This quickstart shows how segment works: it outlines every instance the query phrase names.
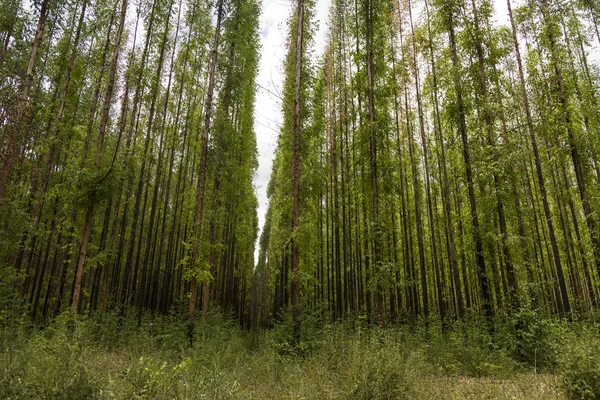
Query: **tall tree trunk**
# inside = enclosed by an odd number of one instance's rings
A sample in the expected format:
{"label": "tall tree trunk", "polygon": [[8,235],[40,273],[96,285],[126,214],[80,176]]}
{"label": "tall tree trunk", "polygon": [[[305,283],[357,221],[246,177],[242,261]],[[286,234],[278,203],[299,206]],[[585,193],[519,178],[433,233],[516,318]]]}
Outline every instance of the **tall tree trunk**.
{"label": "tall tree trunk", "polygon": [[425,132],[425,123],[424,114],[421,96],[420,77],[418,68],[415,32],[413,21],[411,0],[408,1],[409,10],[409,16],[412,38],[412,56],[413,58],[415,86],[421,143],[423,152],[423,156],[425,179],[425,185],[426,201],[428,213],[428,222],[429,226],[433,265],[436,282],[440,318],[444,327],[445,313],[445,305],[443,297],[443,283],[440,277],[440,268],[437,251],[437,244],[435,238],[435,227],[430,178],[429,156],[426,133]]}
{"label": "tall tree trunk", "polygon": [[299,256],[297,238],[299,224],[300,200],[300,153],[301,117],[301,106],[300,102],[303,52],[304,14],[304,0],[298,0],[297,11],[296,55],[295,60],[295,83],[294,106],[294,125],[293,172],[292,192],[293,202],[292,237],[291,243],[292,257],[292,278],[294,333],[299,338],[300,318],[300,296],[301,284],[299,264]]}
{"label": "tall tree trunk", "polygon": [[372,197],[373,233],[373,271],[376,276],[375,301],[375,308],[377,315],[378,322],[383,326],[385,325],[385,318],[381,283],[377,275],[380,269],[382,244],[380,228],[379,213],[379,202],[377,160],[377,137],[375,106],[374,57],[373,41],[374,37],[373,28],[373,0],[366,0],[366,58],[368,113],[369,141],[369,152],[370,178]]}
{"label": "tall tree trunk", "polygon": [[[108,121],[115,83],[117,76],[118,59],[120,54],[121,42],[127,11],[127,0],[122,1],[119,26],[116,35],[108,82],[104,100],[103,112],[99,127],[95,159],[95,163],[96,169],[100,167],[106,129]],[[71,314],[77,314],[79,306],[84,266],[87,253],[87,248],[91,232],[94,207],[92,202],[88,207],[82,237],[75,274],[75,282],[71,310]]]}
{"label": "tall tree trunk", "polygon": [[[495,165],[499,165],[499,161],[495,141],[494,131],[495,130],[490,109],[490,100],[488,92],[488,85],[484,51],[481,36],[478,13],[478,9],[475,3],[475,0],[471,0],[474,20],[475,36],[475,46],[478,60],[479,80],[484,119],[486,128],[488,145],[492,154],[492,160]],[[504,203],[501,197],[500,188],[501,185],[497,174],[494,169],[492,174],[493,180],[494,192],[496,199],[496,209],[498,216],[501,239],[501,264],[506,267],[507,276],[509,291],[509,299],[512,306],[518,307],[517,290],[514,268],[509,249],[507,226],[504,208]]]}
{"label": "tall tree trunk", "polygon": [[[150,256],[153,230],[155,226],[155,222],[160,184],[164,151],[164,126],[160,133],[160,141],[159,156],[156,169],[150,215],[148,234],[144,254],[142,278],[140,285],[140,289],[136,292],[137,296],[136,302],[138,307],[138,321],[141,321],[141,313],[145,305],[146,280],[148,279],[148,269],[152,270],[153,260]],[[173,3],[173,0],[170,0],[167,12],[164,29],[159,49],[159,56],[156,74],[158,78],[154,86],[151,91],[151,101],[148,119],[147,136],[147,140],[153,136],[152,131],[153,131],[156,108],[156,103],[159,97],[165,53],[170,27],[170,20]],[[138,259],[142,255],[138,253]],[[168,112],[165,108],[164,113]]]}
{"label": "tall tree trunk", "polygon": [[[204,206],[204,192],[205,192],[209,134],[211,125],[216,66],[221,32],[221,26],[224,9],[224,0],[219,0],[217,7],[217,19],[209,66],[209,74],[207,91],[204,112],[204,122],[202,136],[202,142],[199,171],[197,183],[196,196],[196,206],[193,230],[194,238],[196,242],[193,247],[193,257],[194,263],[198,259],[200,251],[199,247],[201,238]],[[198,282],[196,277],[192,277],[190,284],[190,294],[188,304],[188,316],[190,332],[190,340],[193,336],[193,324],[198,294]],[[205,290],[209,290],[209,284],[207,284]]]}
{"label": "tall tree trunk", "polygon": [[448,26],[452,60],[454,71],[453,70],[458,116],[458,129],[462,145],[462,151],[465,168],[469,201],[473,240],[475,248],[475,258],[480,291],[481,304],[485,317],[489,319],[493,316],[492,299],[489,280],[487,275],[479,224],[472,169],[470,152],[467,133],[465,105],[463,100],[461,76],[456,43],[453,11],[451,3],[448,7]]}
{"label": "tall tree trunk", "polygon": [[559,101],[562,107],[562,112],[567,133],[569,148],[573,165],[580,198],[582,204],[586,222],[590,236],[594,256],[598,272],[600,275],[600,235],[594,211],[587,188],[584,169],[585,163],[580,146],[575,134],[569,101],[569,94],[566,88],[558,53],[557,44],[557,39],[553,32],[554,23],[550,19],[549,13],[550,11],[547,0],[542,0],[542,12],[545,22],[550,25],[547,28],[547,36],[549,41],[550,59],[555,75],[558,88]]}
{"label": "tall tree trunk", "polygon": [[[433,42],[430,19],[428,1],[426,0],[425,5],[427,16],[427,22],[429,61],[431,66],[432,84],[433,85],[432,96],[434,106],[435,128],[437,135],[440,159],[439,161],[441,173],[442,189],[442,200],[444,211],[446,230],[446,244],[448,256],[448,260],[454,285],[456,308],[457,315],[460,320],[464,314],[464,301],[461,288],[460,278],[454,233],[454,229],[453,218],[451,208],[452,207],[450,194],[449,177],[447,172],[446,151],[440,114],[437,71],[433,46]],[[465,286],[465,296],[469,297],[467,286]]]}
{"label": "tall tree trunk", "polygon": [[[87,0],[84,0],[77,27],[70,59],[65,74],[65,82],[61,92],[60,103],[56,116],[52,133],[48,132],[51,138],[50,151],[47,157],[45,170],[41,185],[38,189],[36,194],[38,197],[33,213],[33,220],[32,227],[25,246],[25,254],[22,269],[25,277],[29,276],[31,259],[37,238],[39,224],[46,193],[55,159],[58,149],[58,136],[64,114],[65,104],[71,81],[71,75],[76,57],[87,4]],[[18,298],[23,299],[25,279],[19,290]]]}
{"label": "tall tree trunk", "polygon": [[[127,309],[127,304],[132,302],[133,293],[129,294],[130,284],[132,287],[132,292],[135,292],[135,287],[137,275],[137,270],[140,256],[138,250],[138,255],[135,262],[133,274],[133,281],[131,278],[133,259],[135,248],[140,210],[146,172],[148,150],[150,146],[151,133],[149,129],[144,141],[144,147],[141,166],[135,196],[135,202],[133,210],[128,249],[125,261],[125,267],[120,297],[122,305],[121,312],[124,315]],[[136,90],[133,101],[133,106],[128,135],[133,135],[135,125],[135,131],[137,134],[139,123],[140,113],[138,109],[141,97],[142,87],[142,79],[145,71],[146,63],[150,47],[151,36],[153,32],[157,1],[153,0],[150,12],[144,47],[142,54],[140,70],[137,77]],[[151,128],[152,118],[150,118],[149,123]],[[141,246],[141,240],[138,241]],[[133,177],[131,182],[133,185]]]}
{"label": "tall tree trunk", "polygon": [[51,3],[49,0],[43,0],[40,7],[40,14],[38,19],[36,31],[31,47],[26,73],[21,84],[18,102],[15,108],[14,115],[8,129],[5,139],[5,153],[3,156],[2,169],[0,175],[0,203],[4,200],[6,189],[11,173],[13,164],[16,160],[19,149],[19,142],[28,109],[30,92],[33,85],[35,68],[37,62],[38,54],[42,41],[49,12],[49,7]]}

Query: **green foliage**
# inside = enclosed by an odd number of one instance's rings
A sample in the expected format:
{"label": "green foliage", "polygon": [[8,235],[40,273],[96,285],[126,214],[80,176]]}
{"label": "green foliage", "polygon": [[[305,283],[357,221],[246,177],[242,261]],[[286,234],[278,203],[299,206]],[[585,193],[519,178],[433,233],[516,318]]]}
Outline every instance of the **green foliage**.
{"label": "green foliage", "polygon": [[170,366],[166,361],[162,361],[155,360],[151,357],[145,357],[143,356],[139,359],[137,368],[125,372],[126,378],[129,382],[132,398],[139,399],[163,399],[172,398],[173,390],[176,390],[178,381],[182,378],[182,376],[191,366],[192,362],[189,357],[184,358],[180,363]]}
{"label": "green foliage", "polygon": [[[426,346],[426,355],[443,373],[453,375],[464,375],[472,377],[504,377],[512,375],[516,370],[517,362],[511,358],[508,349],[494,344],[491,336],[486,326],[475,321],[468,323],[457,323],[449,328],[445,334],[439,333],[434,333]],[[420,332],[421,335],[427,332]]]}
{"label": "green foliage", "polygon": [[558,358],[560,375],[563,386],[572,399],[596,399],[600,398],[600,341],[597,327],[577,326],[574,332],[570,332],[560,349],[560,353]]}
{"label": "green foliage", "polygon": [[512,323],[514,327],[514,337],[512,349],[516,359],[526,364],[530,367],[534,367],[536,371],[552,370],[555,365],[561,350],[560,342],[561,338],[561,331],[556,323],[552,320],[544,317],[534,310],[526,308],[522,308],[512,316]]}
{"label": "green foliage", "polygon": [[[289,17],[280,104],[283,116],[268,193],[270,203],[255,269],[253,257],[258,228],[253,178],[258,165],[254,121],[260,41],[260,2],[252,0],[37,1],[31,7],[18,0],[7,0],[0,12],[0,152],[12,165],[5,198],[0,199],[0,398],[370,398],[507,397],[561,397],[548,374],[556,374],[571,397],[599,398],[599,343],[595,327],[561,322],[548,315],[577,317],[594,313],[599,278],[593,267],[600,262],[598,219],[598,64],[593,55],[599,8],[591,1],[530,1],[514,10],[515,26],[497,26],[491,0],[461,0],[332,2],[324,55],[316,62],[312,50],[316,36],[316,1],[305,0],[300,97],[300,155],[294,148],[297,12]],[[191,347],[184,308],[189,280],[205,284],[200,288],[223,313],[212,311],[197,319]],[[43,325],[58,310],[67,308],[73,282],[83,285],[79,308],[90,313],[85,319],[64,315]],[[293,222],[292,165],[300,157],[299,227]],[[291,317],[290,283],[300,281],[303,311],[299,326]],[[235,325],[246,326],[255,320],[274,329],[248,334]],[[300,272],[290,269],[292,242],[298,246]],[[215,31],[215,7],[223,6],[221,31]],[[369,325],[375,310],[388,330]],[[484,305],[490,305],[490,315],[478,316]],[[129,307],[141,307],[135,320]]]}
{"label": "green foliage", "polygon": [[15,303],[16,294],[14,288],[17,281],[17,275],[14,267],[0,262],[0,320],[4,322],[11,312]]}
{"label": "green foliage", "polygon": [[78,190],[75,196],[75,204],[82,208],[88,207],[91,204],[97,205],[106,201],[114,195],[117,189],[119,181],[116,170],[115,172],[111,166],[106,168],[88,169],[84,169],[80,171],[77,178],[78,182]]}
{"label": "green foliage", "polygon": [[389,340],[389,336],[385,338],[381,338],[381,342],[371,342],[366,344],[368,350],[364,351],[364,355],[360,360],[362,367],[355,378],[348,399],[412,399],[416,394],[415,387],[419,371],[426,368],[421,350],[411,351],[395,340]]}
{"label": "green foliage", "polygon": [[[62,314],[46,328],[32,330],[30,324],[14,320],[1,332],[0,361],[0,397],[4,399],[48,398],[133,399],[184,399],[313,398],[380,399],[479,398],[555,399],[564,398],[551,376],[519,373],[516,362],[509,360],[507,351],[489,346],[489,336],[475,323],[452,327],[444,336],[437,325],[412,329],[408,327],[370,328],[358,323],[326,324],[316,316],[305,316],[298,346],[290,346],[291,324],[289,316],[270,331],[257,332],[252,341],[249,333],[233,325],[229,316],[211,311],[196,323],[197,337],[193,347],[189,347],[186,320],[171,316],[151,319],[144,315],[139,326],[136,318],[123,318],[111,313],[103,315],[102,321],[92,318],[74,318],[68,314]],[[575,395],[590,399],[589,390],[596,390],[597,365],[598,341],[590,349],[586,346],[594,337],[593,329],[581,326],[582,334],[569,333],[559,371],[566,388]]]}
{"label": "green foliage", "polygon": [[183,244],[186,249],[186,255],[180,260],[180,264],[184,269],[184,278],[187,280],[195,279],[199,282],[210,282],[213,278],[210,272],[210,266],[206,259],[206,254],[202,254],[201,256],[193,257],[192,253],[196,250],[193,248],[197,247],[203,249],[203,253],[207,253],[207,243],[202,243],[198,238],[192,237],[189,242],[184,242]]}
{"label": "green foliage", "polygon": [[325,330],[322,317],[317,313],[305,312],[301,314],[300,328],[299,332],[294,332],[293,313],[291,309],[287,309],[281,316],[280,320],[275,324],[270,335],[271,345],[281,356],[300,357],[306,356],[320,349],[323,345]]}
{"label": "green foliage", "polygon": [[71,320],[68,316],[59,319],[50,327],[46,331],[36,332],[30,337],[24,337],[22,332],[17,337],[16,342],[11,342],[3,349],[1,357],[3,366],[0,374],[0,397],[7,399],[23,399],[34,398],[65,399],[100,398],[100,388],[97,370],[90,368],[90,358],[94,357],[95,351],[85,345],[84,336],[87,326],[76,320]]}

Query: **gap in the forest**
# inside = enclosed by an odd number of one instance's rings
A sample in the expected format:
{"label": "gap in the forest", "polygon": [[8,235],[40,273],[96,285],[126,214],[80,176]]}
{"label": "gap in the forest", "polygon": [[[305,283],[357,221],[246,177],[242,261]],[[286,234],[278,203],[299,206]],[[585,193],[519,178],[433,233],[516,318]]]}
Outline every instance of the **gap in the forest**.
{"label": "gap in the forest", "polygon": [[[261,55],[256,85],[257,91],[255,107],[255,130],[257,138],[258,156],[259,165],[254,178],[254,186],[258,201],[259,237],[265,222],[265,217],[268,207],[267,188],[271,173],[272,165],[275,154],[278,134],[282,119],[280,98],[283,81],[283,64],[286,50],[287,22],[294,5],[288,0],[265,0],[262,4],[262,11],[260,19],[260,35]],[[323,52],[325,46],[330,0],[317,1],[316,10],[316,18],[318,22],[318,30],[315,36],[313,56],[318,58]],[[255,265],[258,259],[259,246],[257,241],[255,248]]]}

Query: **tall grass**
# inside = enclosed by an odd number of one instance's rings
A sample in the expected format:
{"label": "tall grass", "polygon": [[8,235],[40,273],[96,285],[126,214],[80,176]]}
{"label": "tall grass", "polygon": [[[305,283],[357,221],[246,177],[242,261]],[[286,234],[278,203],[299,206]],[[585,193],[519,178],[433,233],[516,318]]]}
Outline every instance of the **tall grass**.
{"label": "tall grass", "polygon": [[[286,318],[271,330],[251,333],[233,325],[228,318],[216,313],[198,319],[193,347],[189,346],[185,321],[172,316],[143,319],[140,327],[134,319],[120,320],[117,315],[105,314],[101,320],[62,315],[45,328],[34,327],[25,319],[3,325],[0,343],[0,399],[282,399],[441,399],[484,398],[559,399],[568,397],[591,398],[598,393],[600,363],[597,330],[589,326],[582,330],[560,322],[549,322],[546,327],[547,343],[535,351],[533,363],[522,354],[526,349],[515,344],[514,328],[499,329],[492,341],[489,331],[475,324],[452,325],[444,334],[439,326],[391,327],[385,330],[367,326],[359,320],[343,324],[329,324],[312,315],[305,319],[299,341],[293,338],[290,321]],[[542,352],[554,351],[551,357],[542,358]]]}

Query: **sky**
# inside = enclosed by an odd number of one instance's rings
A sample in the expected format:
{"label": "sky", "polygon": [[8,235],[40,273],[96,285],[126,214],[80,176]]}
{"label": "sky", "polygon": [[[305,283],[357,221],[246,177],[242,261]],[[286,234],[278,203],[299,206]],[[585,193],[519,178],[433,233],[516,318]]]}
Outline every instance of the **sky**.
{"label": "sky", "polygon": [[[257,95],[255,107],[255,130],[257,137],[257,141],[259,166],[254,181],[254,186],[257,194],[259,206],[258,212],[260,233],[264,224],[268,203],[266,192],[276,148],[277,138],[282,120],[281,103],[277,95],[281,92],[283,80],[283,61],[286,53],[285,44],[287,33],[287,22],[295,4],[289,0],[263,0],[260,22],[261,57],[257,82]],[[316,17],[318,29],[315,38],[315,55],[322,54],[325,44],[325,39],[327,28],[327,18],[331,0],[317,0],[316,5]],[[255,261],[258,261],[258,244],[255,251]]]}

